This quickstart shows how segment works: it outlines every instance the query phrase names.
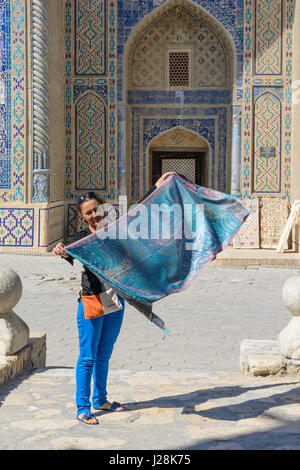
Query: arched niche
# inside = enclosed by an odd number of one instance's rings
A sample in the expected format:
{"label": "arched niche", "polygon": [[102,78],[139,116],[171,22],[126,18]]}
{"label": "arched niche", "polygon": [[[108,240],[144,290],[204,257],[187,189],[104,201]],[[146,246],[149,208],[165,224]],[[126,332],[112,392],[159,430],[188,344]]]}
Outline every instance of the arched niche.
{"label": "arched niche", "polygon": [[[201,34],[214,50],[211,59],[216,60],[221,57],[220,68],[225,74],[222,78],[218,76],[212,86],[230,89],[234,98],[236,96],[237,64],[235,44],[230,34],[222,24],[217,19],[201,6],[189,0],[168,0],[143,18],[133,29],[125,45],[123,57],[123,101],[127,102],[127,91],[135,88],[142,88],[142,82],[136,87],[131,77],[135,72],[132,62],[135,55],[143,52],[143,41],[152,47],[152,54],[158,62],[157,71],[163,60],[162,55],[166,52],[160,47],[169,41],[168,49],[177,48],[184,50],[189,49],[189,44],[193,43],[195,48],[201,44]],[[144,51],[144,57],[140,57],[141,61],[141,69],[144,59],[147,70],[151,61],[151,51]],[[166,83],[166,77],[160,77],[153,89],[162,89]],[[192,61],[193,66],[204,57],[198,49],[193,52],[197,55],[197,60]],[[204,81],[200,83],[193,83],[190,88],[199,88],[207,86]],[[179,29],[172,28],[172,24],[177,17]],[[190,26],[190,31],[183,30],[183,24]],[[204,67],[208,67],[213,64],[206,63]],[[156,38],[157,31],[161,37]]]}
{"label": "arched niche", "polygon": [[[205,180],[212,188],[223,191],[230,190],[231,164],[232,105],[236,92],[236,50],[232,37],[221,23],[201,6],[189,0],[169,0],[144,17],[142,21],[133,28],[124,49],[123,62],[123,103],[126,109],[126,126],[123,151],[126,159],[127,185],[131,192],[131,199],[136,202],[145,193],[151,180],[149,165],[151,162],[146,154],[146,147],[152,138],[173,127],[181,126],[198,133],[209,141],[212,149],[211,165]],[[206,69],[209,77],[202,74],[200,81],[195,80],[196,73],[186,87],[181,84],[170,86],[169,74],[170,62],[167,58],[167,54],[175,52],[189,52],[191,59],[189,64],[195,72],[196,63],[207,55]],[[141,61],[138,72],[134,61],[138,54]],[[147,66],[144,81],[141,72],[143,65]],[[199,45],[202,39],[206,45],[201,52]],[[153,65],[157,60],[156,69]]]}
{"label": "arched niche", "polygon": [[[167,165],[162,168],[162,172],[171,171],[175,171],[182,174],[190,179],[194,182],[203,186],[210,186],[209,177],[211,173],[210,169],[211,163],[211,147],[208,141],[197,133],[180,126],[174,128],[161,133],[151,140],[147,147],[148,173],[147,177],[149,181],[149,187],[153,184],[157,176],[153,170],[153,166],[161,163]],[[195,179],[193,179],[194,170],[200,174],[195,174]],[[184,160],[187,160],[187,166],[185,166]],[[159,158],[163,161],[158,162]]]}

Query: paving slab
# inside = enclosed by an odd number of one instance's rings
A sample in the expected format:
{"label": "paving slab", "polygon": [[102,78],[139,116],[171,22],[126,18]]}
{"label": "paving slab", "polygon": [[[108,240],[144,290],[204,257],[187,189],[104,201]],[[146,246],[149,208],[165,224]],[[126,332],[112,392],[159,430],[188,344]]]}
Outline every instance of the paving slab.
{"label": "paving slab", "polygon": [[[239,371],[240,344],[244,339],[277,340],[278,333],[290,322],[291,316],[285,307],[281,298],[281,291],[284,283],[288,277],[300,272],[300,268],[267,267],[243,268],[219,267],[213,262],[203,269],[187,290],[167,297],[155,303],[153,309],[165,322],[172,335],[164,339],[160,329],[146,319],[143,315],[127,304],[122,328],[111,359],[110,368],[114,370],[153,371],[177,371],[186,370],[200,372],[210,370]],[[79,351],[76,318],[77,300],[80,287],[81,264],[76,261],[73,266],[60,258],[52,256],[24,256],[1,254],[0,259],[0,267],[9,267],[16,270],[20,276],[23,284],[23,295],[14,310],[28,325],[31,331],[45,332],[47,336],[47,366],[75,367]]]}
{"label": "paving slab", "polygon": [[279,333],[292,318],[281,300],[282,287],[287,278],[300,272],[300,268],[282,267],[220,267],[212,263],[204,269],[186,291],[165,298],[154,304],[154,312],[163,318],[172,335],[163,339],[162,331],[127,304],[122,328],[111,359],[108,388],[109,399],[124,402],[128,410],[123,413],[99,413],[99,426],[88,426],[75,420],[75,370],[79,350],[76,320],[77,296],[80,286],[81,264],[76,262],[73,267],[61,259],[49,256],[23,256],[1,254],[0,267],[9,267],[17,271],[23,283],[23,295],[14,310],[29,326],[31,331],[45,332],[47,336],[47,353],[46,368],[19,376],[0,388],[0,449],[48,450],[75,449],[164,450],[209,449],[213,450],[248,449],[299,449],[300,391],[299,380],[289,377],[251,377],[240,372],[240,343],[246,339],[276,341]]}
{"label": "paving slab", "polygon": [[223,372],[193,375],[185,373],[169,374],[134,373],[130,371],[116,371],[109,374],[109,398],[121,400],[127,410],[121,413],[95,412],[100,422],[95,426],[86,425],[75,420],[75,371],[71,370],[64,374],[59,370],[45,368],[30,374],[24,374],[0,388],[0,449],[15,450],[165,450],[272,450],[284,448],[299,449],[300,423],[300,383],[292,378],[255,378],[238,373]]}

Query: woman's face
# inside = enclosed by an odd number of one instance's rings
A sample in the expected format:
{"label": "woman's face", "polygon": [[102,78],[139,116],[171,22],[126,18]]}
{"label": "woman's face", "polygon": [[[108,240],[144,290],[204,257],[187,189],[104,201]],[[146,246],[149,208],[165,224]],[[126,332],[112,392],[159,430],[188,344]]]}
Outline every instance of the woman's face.
{"label": "woman's face", "polygon": [[81,213],[83,218],[90,226],[95,227],[100,221],[103,217],[98,215],[99,216],[96,215],[97,211],[98,208],[100,204],[99,203],[96,199],[91,199],[81,203],[80,208]]}

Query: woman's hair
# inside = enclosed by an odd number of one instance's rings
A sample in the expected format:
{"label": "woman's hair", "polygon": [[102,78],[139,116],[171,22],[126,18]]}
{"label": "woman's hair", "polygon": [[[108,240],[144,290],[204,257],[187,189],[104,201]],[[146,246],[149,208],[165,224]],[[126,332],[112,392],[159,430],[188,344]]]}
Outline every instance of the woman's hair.
{"label": "woman's hair", "polygon": [[98,196],[93,192],[89,192],[84,195],[80,195],[78,198],[78,208],[81,213],[81,204],[87,201],[94,199],[100,204],[105,204],[105,200],[102,197]]}

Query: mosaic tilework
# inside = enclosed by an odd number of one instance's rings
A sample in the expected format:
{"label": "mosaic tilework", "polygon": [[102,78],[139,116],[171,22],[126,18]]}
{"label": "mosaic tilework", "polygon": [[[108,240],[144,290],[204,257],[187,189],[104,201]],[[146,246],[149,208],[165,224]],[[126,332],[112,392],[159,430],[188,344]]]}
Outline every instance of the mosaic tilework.
{"label": "mosaic tilework", "polygon": [[49,196],[48,189],[49,191],[49,175],[47,174],[34,174],[33,179],[34,195],[32,199],[32,202],[48,202]]}
{"label": "mosaic tilework", "polygon": [[281,101],[271,93],[267,92],[258,97],[254,105],[254,143],[253,148],[254,152],[253,161],[253,192],[269,193],[280,192],[281,180],[281,126],[282,108]]}
{"label": "mosaic tilework", "polygon": [[254,72],[258,75],[281,75],[282,71],[282,38],[283,16],[282,14],[283,0],[261,0],[255,2],[255,68]]}
{"label": "mosaic tilework", "polygon": [[[267,193],[279,197],[290,198],[290,169],[292,146],[292,97],[293,49],[293,18],[294,0],[278,0],[257,2],[253,0],[245,0],[244,30],[244,85],[243,108],[242,137],[242,154],[241,189],[244,196],[248,198],[262,196]],[[276,68],[271,60],[268,63],[268,58],[272,52],[272,48],[264,51],[263,56],[253,55],[255,49],[253,41],[267,47],[269,40],[273,44],[281,42],[282,54],[277,47],[278,53],[273,52],[273,57],[276,62],[280,59],[280,68]],[[258,59],[264,64],[267,75],[256,76]],[[277,33],[275,34],[275,23],[267,21],[272,11],[276,19]],[[266,94],[262,98],[258,97],[262,91]],[[266,17],[262,20],[262,15],[266,9]],[[254,14],[259,7],[259,15]]]}
{"label": "mosaic tilework", "polygon": [[106,42],[107,38],[106,31],[106,0],[90,0],[88,1],[76,0],[75,15],[75,75],[106,75]]}
{"label": "mosaic tilework", "polygon": [[[252,198],[266,194],[263,188],[271,187],[273,196],[290,198],[290,165],[292,149],[292,117],[291,84],[293,69],[293,0],[282,0],[282,14],[280,19],[283,30],[280,46],[271,61],[269,51],[254,56],[252,51],[262,51],[261,44],[276,44],[270,38],[274,31],[275,23],[268,25],[268,17],[263,13],[269,3],[270,8],[280,4],[280,0],[269,1],[241,0],[195,0],[198,4],[216,17],[232,35],[237,51],[237,63],[238,97],[243,99],[242,191],[244,195]],[[118,173],[124,170],[125,157],[122,153],[122,168],[118,153],[125,145],[126,131],[118,132],[117,95],[122,100],[123,60],[124,45],[134,27],[150,13],[159,7],[167,4],[166,0],[123,0],[109,2],[99,1],[96,5],[104,4],[103,17],[106,22],[107,37],[105,42],[106,52],[102,54],[106,61],[106,74],[89,73],[89,53],[99,53],[90,50],[85,57],[81,49],[76,56],[76,31],[80,22],[79,15],[76,20],[76,4],[80,13],[92,3],[88,0],[65,0],[66,66],[66,197],[70,203],[82,189],[76,188],[76,178],[80,169],[75,153],[76,147],[76,110],[81,99],[89,92],[99,97],[106,104],[107,138],[106,167],[104,171],[107,185],[102,195],[114,201],[118,194]],[[130,105],[140,105],[140,111],[133,112],[129,130],[135,129],[132,145],[135,152],[132,161],[139,161],[139,188],[142,196],[146,183],[146,155],[147,137],[143,138],[143,130],[147,129],[153,137],[169,126],[183,126],[192,129],[192,120],[196,121],[194,132],[204,132],[213,149],[211,157],[216,162],[213,179],[216,188],[223,182],[226,171],[226,136],[230,134],[228,107],[223,118],[220,110],[231,102],[230,92],[221,96],[214,90],[195,94],[183,93],[184,109],[180,108],[181,101],[175,93],[156,94],[150,89],[146,94],[144,90],[128,95]],[[1,176],[2,189],[0,197],[4,202],[24,202],[26,181],[24,157],[26,147],[25,132],[25,57],[24,12],[25,0],[6,0],[6,6],[11,4],[11,35],[14,46],[11,52],[11,73],[12,87],[5,90],[7,106],[11,103],[11,111],[6,117],[12,116],[11,147],[2,138],[4,108],[1,108],[4,76],[0,74],[0,170],[5,169],[6,181]],[[267,119],[264,111],[269,108],[260,97],[262,93],[274,94],[272,105],[281,104],[281,132],[270,132],[272,145],[265,144],[267,134],[261,135],[256,126],[258,122],[272,123],[274,129],[279,118]],[[96,165],[83,174],[81,181],[89,181],[88,175],[96,170],[100,175],[102,170]],[[271,171],[272,180],[266,170],[268,164],[274,163],[274,146],[277,163]],[[86,31],[85,41],[89,41],[94,28],[93,23]],[[82,75],[76,75],[75,69],[80,61],[84,65]],[[219,110],[211,115],[205,108],[206,103]],[[11,159],[6,152],[6,164],[1,152],[4,148],[12,151]],[[159,104],[158,109],[150,113],[148,105]],[[282,52],[279,76],[277,59]],[[220,148],[224,149],[221,157],[217,163]],[[13,91],[11,102],[8,97],[10,89]],[[195,103],[202,106],[201,112],[196,108]],[[21,236],[16,243],[25,243]],[[281,90],[278,94],[273,91],[275,87]],[[278,10],[272,19],[279,18]],[[258,4],[265,6],[258,12]],[[0,0],[0,9],[4,4],[4,0]],[[256,42],[254,34],[259,31]],[[12,169],[7,172],[8,164]],[[95,66],[100,67],[96,59]],[[84,35],[83,28],[79,34]],[[72,221],[72,209],[70,215]]]}
{"label": "mosaic tilework", "polygon": [[[10,56],[6,56],[7,71],[6,80],[6,90],[11,119],[10,126],[10,141],[6,141],[6,155],[10,155],[10,173],[7,180],[10,184],[0,192],[0,198],[2,202],[8,202],[23,203],[25,199],[26,185],[27,184],[25,171],[26,165],[25,159],[26,139],[25,131],[26,127],[26,71],[25,16],[26,4],[25,0],[7,0],[6,2],[0,1],[1,7],[5,4],[7,21],[10,13],[10,25],[6,24],[7,53],[10,47]],[[34,246],[36,224],[34,219],[35,213],[34,208],[21,208],[11,207],[7,206],[0,209],[0,246],[7,247],[30,248]],[[3,59],[3,50],[0,51],[0,55]]]}
{"label": "mosaic tilework", "polygon": [[202,104],[230,104],[232,101],[232,90],[226,90],[211,89],[202,90],[189,90],[186,89],[182,90],[140,90],[128,91],[127,100],[127,104],[143,104],[147,103],[158,104],[164,103],[166,104],[170,103],[172,104],[180,102],[185,105]]}
{"label": "mosaic tilework", "polygon": [[282,142],[283,155],[282,162],[282,168],[283,184],[282,193],[284,198],[290,199],[291,177],[292,138],[292,98],[293,62],[294,58],[293,45],[293,39],[294,29],[293,18],[295,5],[294,4],[294,0],[286,0],[285,4],[285,14],[284,19],[286,39],[285,44],[285,58],[284,62],[285,68],[286,84],[284,88],[284,104]]}
{"label": "mosaic tilework", "polygon": [[75,178],[75,186],[76,190],[105,189],[105,170],[106,126],[106,112],[105,105],[97,96],[90,92],[88,92],[76,103],[75,114],[76,123],[75,128],[76,136],[75,153],[76,157]]}
{"label": "mosaic tilework", "polygon": [[145,89],[155,89],[166,88],[167,84],[166,63],[166,51],[179,50],[191,50],[191,87],[225,86],[227,77],[226,58],[225,52],[221,43],[215,33],[198,19],[183,10],[179,13],[175,10],[166,15],[148,28],[138,42],[133,53],[131,65],[132,70],[131,73],[132,80],[129,86],[132,89],[140,88]]}
{"label": "mosaic tilework", "polygon": [[66,146],[66,173],[65,182],[66,194],[65,193],[66,200],[72,198],[72,173],[73,169],[72,160],[72,132],[71,128],[72,118],[72,47],[72,1],[66,1],[65,6],[65,75],[66,79],[65,100],[65,130],[66,134],[65,138]]}
{"label": "mosaic tilework", "polygon": [[[89,91],[91,91],[101,97],[106,104],[107,104],[107,95],[108,97],[107,89],[107,85],[105,84],[92,84],[90,85],[86,84],[86,80],[85,80],[78,79],[74,81],[73,90],[73,102],[75,103],[80,96],[85,93]],[[81,85],[80,82],[84,82]]]}
{"label": "mosaic tilework", "polygon": [[[242,95],[241,87],[243,86],[242,80],[243,78],[243,42],[244,30],[243,26],[244,18],[244,0],[195,0],[192,5],[197,4],[219,20],[222,25],[228,30],[235,44],[237,55],[237,97],[240,101]],[[130,0],[118,0],[118,64],[118,100],[122,99],[123,66],[122,64],[124,47],[133,28],[148,15],[156,10],[160,7],[164,7],[165,0],[146,1]],[[182,7],[182,2],[178,1],[177,3]]]}
{"label": "mosaic tilework", "polygon": [[25,99],[26,89],[25,77],[26,71],[25,67],[26,61],[25,28],[25,1],[17,0],[11,1],[11,58],[12,62],[11,67],[11,79],[12,95],[11,99],[12,111],[11,123],[12,141],[12,190],[13,194],[10,196],[10,200],[24,202],[25,194],[25,183],[24,179],[25,171],[25,140],[26,118],[25,111],[26,103]]}
{"label": "mosaic tilework", "polygon": [[11,157],[10,134],[10,95],[11,91],[10,78],[10,8],[10,1],[6,0],[2,0],[0,3],[0,189],[9,189],[11,184]]}
{"label": "mosaic tilework", "polygon": [[108,193],[107,198],[111,201],[117,199],[118,195],[118,118],[117,95],[117,1],[110,1],[107,14],[108,16],[108,49],[109,65],[108,76],[108,106],[109,110],[108,119],[109,124],[108,139],[108,144],[109,146],[107,160],[108,182]]}
{"label": "mosaic tilework", "polygon": [[33,247],[34,223],[34,209],[20,209],[6,208],[4,209],[0,209],[0,246],[23,247]]}
{"label": "mosaic tilework", "polygon": [[[0,110],[2,124],[1,131],[2,153],[0,157],[1,181],[5,183],[0,188],[0,199],[4,202],[24,202],[26,181],[24,181],[25,171],[25,142],[26,138],[25,133],[25,109],[26,105],[25,96],[26,91],[25,76],[25,46],[25,0],[1,0],[2,22],[1,31],[5,33],[1,40],[5,39],[5,44],[4,51],[1,50],[1,59],[2,63],[1,67],[3,68],[3,59],[6,63],[6,73],[1,72],[1,103],[6,102],[7,108],[5,109],[2,105]],[[3,120],[6,121],[6,141],[2,131],[3,129]],[[6,149],[4,159],[4,145]],[[3,22],[4,18],[5,14],[5,26]],[[5,88],[3,85],[5,79]]]}
{"label": "mosaic tilework", "polygon": [[[215,108],[201,108],[193,107],[185,110],[186,116],[178,117],[181,111],[180,109],[160,108],[139,108],[132,108],[132,121],[131,125],[132,141],[131,162],[132,194],[132,199],[136,201],[144,195],[147,189],[147,183],[146,179],[147,169],[147,147],[151,140],[164,131],[180,126],[195,132],[209,143],[211,148],[211,171],[209,185],[213,188],[225,191],[226,181],[227,127],[227,111],[225,107]],[[140,177],[142,180],[142,187],[140,191]]]}
{"label": "mosaic tilework", "polygon": [[[117,176],[118,154],[117,142],[118,138],[117,126],[116,79],[116,12],[117,4],[113,1],[77,0],[71,1],[65,0],[65,40],[66,62],[66,97],[65,104],[66,142],[66,200],[76,199],[83,190],[99,190],[102,196],[110,200],[115,200],[118,194],[118,180]],[[72,217],[70,212],[68,217]]]}

